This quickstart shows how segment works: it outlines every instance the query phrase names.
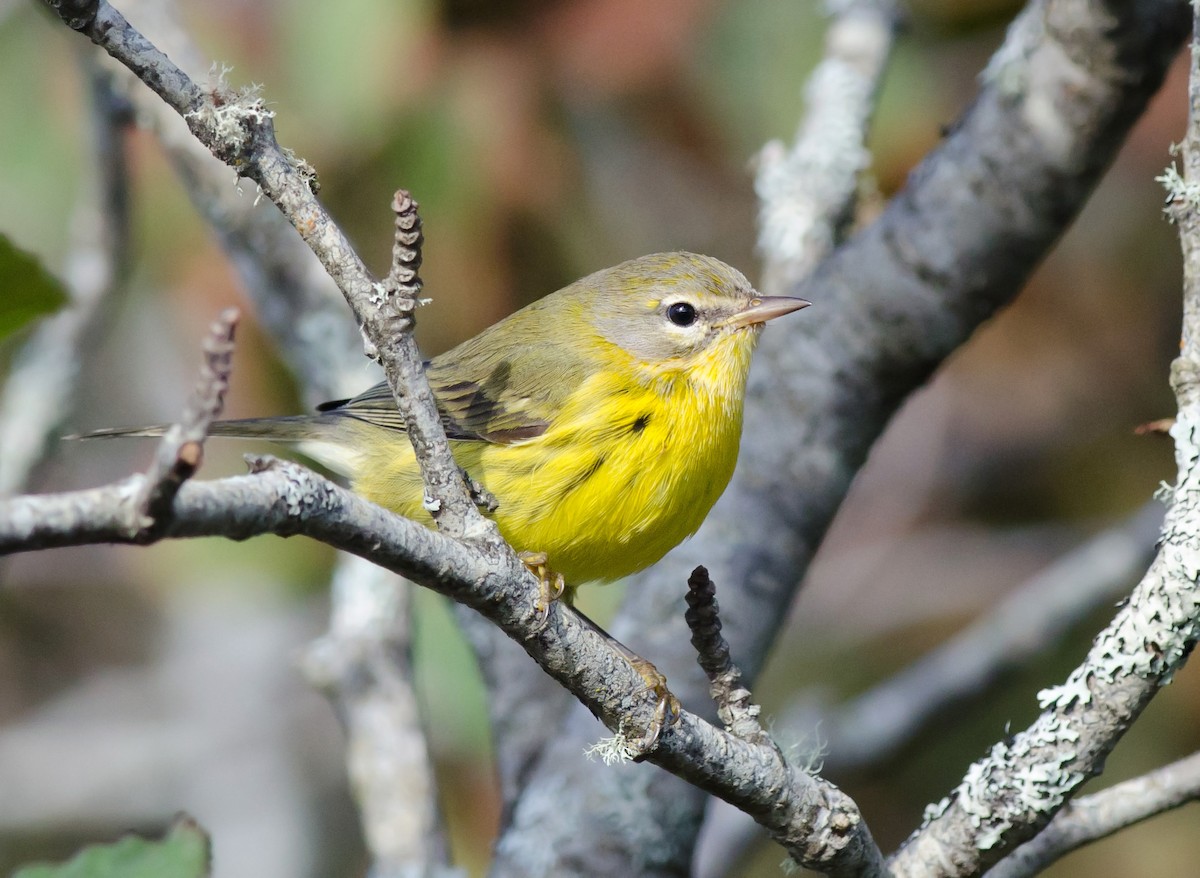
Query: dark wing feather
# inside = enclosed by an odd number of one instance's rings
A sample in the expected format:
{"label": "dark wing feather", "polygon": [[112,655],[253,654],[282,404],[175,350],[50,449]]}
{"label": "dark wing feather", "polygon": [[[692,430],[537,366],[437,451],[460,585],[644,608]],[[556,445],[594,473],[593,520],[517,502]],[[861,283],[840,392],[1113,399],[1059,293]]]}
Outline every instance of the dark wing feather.
{"label": "dark wing feather", "polygon": [[[447,435],[450,439],[485,441],[497,444],[509,444],[541,435],[549,427],[546,420],[518,411],[508,410],[497,386],[490,389],[484,384],[462,380],[450,382],[438,381],[432,369],[429,378]],[[318,408],[323,412],[352,417],[384,428],[403,431],[405,427],[388,384],[381,382],[355,398],[325,403]]]}
{"label": "dark wing feather", "polygon": [[[426,372],[449,438],[509,444],[541,436],[584,380],[602,365],[595,351],[612,347],[593,332],[583,315],[588,299],[577,288],[572,298],[565,298],[562,292],[545,297],[426,364]],[[381,383],[355,398],[321,407],[323,411],[354,417],[389,429],[405,429],[388,387]]]}

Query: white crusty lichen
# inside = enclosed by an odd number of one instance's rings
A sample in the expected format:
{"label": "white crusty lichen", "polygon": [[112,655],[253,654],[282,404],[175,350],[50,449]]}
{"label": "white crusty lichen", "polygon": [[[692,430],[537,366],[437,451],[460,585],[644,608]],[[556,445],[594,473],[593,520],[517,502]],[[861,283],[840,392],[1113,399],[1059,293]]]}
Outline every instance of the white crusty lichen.
{"label": "white crusty lichen", "polygon": [[1016,98],[1027,95],[1030,73],[1030,58],[1037,47],[1044,45],[1045,25],[1043,14],[1035,10],[1027,10],[1011,22],[1003,42],[978,75],[978,81],[981,87],[994,86],[1003,97]]}
{"label": "white crusty lichen", "polygon": [[377,281],[371,284],[371,291],[368,296],[368,300],[371,305],[378,308],[385,304],[389,299],[391,295],[391,291],[386,284],[381,281]]}
{"label": "white crusty lichen", "polygon": [[928,804],[923,811],[922,820],[922,826],[928,825],[929,823],[943,815],[949,807],[953,800],[948,795],[937,802]]}
{"label": "white crusty lichen", "polygon": [[[314,166],[306,160],[295,153],[292,149],[280,146],[280,151],[291,166],[305,181],[308,186],[313,187],[317,178],[317,172]],[[272,110],[271,114],[272,118],[274,114]],[[318,190],[313,189],[314,193]]]}
{"label": "white crusty lichen", "polygon": [[948,798],[927,808],[924,816],[927,823],[943,814],[951,804],[956,801],[976,832],[976,843],[980,850],[990,849],[1001,841],[1003,834],[1019,822],[1026,822],[1038,814],[1051,815],[1059,808],[1069,794],[1084,778],[1084,773],[1068,768],[1077,756],[1072,745],[1079,735],[1056,717],[1044,715],[1033,728],[1010,741],[996,743],[987,756],[970,766],[963,780]]}
{"label": "white crusty lichen", "polygon": [[[819,728],[815,728],[811,733],[803,733],[786,747],[785,758],[789,764],[804,773],[814,777],[819,775],[823,769],[825,757],[828,751],[827,742],[821,737]],[[768,733],[774,736],[775,728],[769,728]]]}

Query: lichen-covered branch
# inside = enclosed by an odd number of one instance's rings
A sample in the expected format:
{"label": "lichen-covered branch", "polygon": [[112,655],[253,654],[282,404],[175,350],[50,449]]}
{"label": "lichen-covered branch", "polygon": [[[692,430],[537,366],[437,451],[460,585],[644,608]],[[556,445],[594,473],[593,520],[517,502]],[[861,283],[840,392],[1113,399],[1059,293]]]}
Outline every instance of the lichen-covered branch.
{"label": "lichen-covered branch", "polygon": [[1114,785],[1098,793],[1079,798],[1067,804],[1038,836],[1018,849],[986,873],[986,878],[1031,878],[1070,852],[1147,819],[1200,798],[1200,753],[1196,753],[1137,778]]}
{"label": "lichen-covered branch", "polygon": [[352,788],[359,808],[365,837],[373,858],[371,873],[376,878],[398,878],[418,872],[426,878],[461,878],[463,872],[443,866],[450,859],[440,822],[433,763],[421,723],[420,706],[412,685],[411,624],[412,589],[393,573],[350,554],[338,565],[331,586],[333,597],[329,631],[305,649],[302,667],[310,680],[329,695],[346,730],[346,760]]}
{"label": "lichen-covered branch", "polygon": [[[1176,445],[1177,484],[1162,492],[1168,505],[1159,552],[1145,576],[1105,630],[1097,636],[1083,663],[1060,685],[1038,693],[1043,712],[1029,728],[994,746],[988,755],[971,766],[961,784],[927,815],[927,823],[893,856],[892,865],[899,872],[926,868],[931,875],[976,875],[1045,827],[1082,783],[1102,770],[1105,758],[1155,694],[1182,667],[1200,635],[1200,270],[1199,201],[1176,189],[1170,200],[1184,249],[1183,345],[1172,367],[1171,381],[1179,408],[1171,433]],[[1200,177],[1200,59],[1193,55],[1190,85],[1191,109],[1184,145],[1185,189],[1193,188]]]}
{"label": "lichen-covered branch", "polygon": [[1180,410],[1180,479],[1164,527],[1163,545],[1151,568],[1109,626],[1096,639],[1084,662],[1060,685],[1038,693],[1044,712],[1028,729],[994,745],[987,756],[971,765],[962,783],[927,815],[928,821],[897,853],[891,863],[899,875],[925,869],[929,875],[975,875],[1044,827],[1082,783],[1102,771],[1105,758],[1155,694],[1183,664],[1194,645],[1200,622],[1200,553],[1194,547],[1200,543],[1200,469],[1194,463],[1200,456],[1200,408],[1189,411]]}

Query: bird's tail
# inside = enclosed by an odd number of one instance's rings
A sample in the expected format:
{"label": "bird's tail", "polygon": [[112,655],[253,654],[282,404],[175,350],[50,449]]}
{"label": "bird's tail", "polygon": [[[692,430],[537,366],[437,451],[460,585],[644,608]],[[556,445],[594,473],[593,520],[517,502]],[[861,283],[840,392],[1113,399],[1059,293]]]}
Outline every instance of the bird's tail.
{"label": "bird's tail", "polygon": [[[315,459],[336,471],[348,476],[356,475],[359,455],[354,449],[353,426],[345,422],[349,419],[329,414],[227,420],[214,422],[207,431],[210,436],[266,440],[299,444],[301,452]],[[151,425],[147,426],[106,428],[63,438],[84,440],[118,438],[161,437],[171,425]]]}
{"label": "bird's tail", "polygon": [[[339,419],[321,415],[311,416],[296,416],[215,421],[207,431],[210,436],[273,440],[283,442],[298,442],[333,438],[336,433],[336,424]],[[104,428],[86,433],[68,436],[63,438],[85,440],[111,438],[161,437],[171,425],[150,425],[148,426]]]}

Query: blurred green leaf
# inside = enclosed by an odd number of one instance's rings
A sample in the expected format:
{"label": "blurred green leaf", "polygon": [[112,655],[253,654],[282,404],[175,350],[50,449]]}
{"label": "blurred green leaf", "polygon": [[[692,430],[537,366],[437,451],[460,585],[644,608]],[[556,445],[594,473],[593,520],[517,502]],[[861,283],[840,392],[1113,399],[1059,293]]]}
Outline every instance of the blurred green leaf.
{"label": "blurred green leaf", "polygon": [[67,862],[59,864],[33,864],[17,870],[11,878],[204,878],[209,875],[209,843],[207,835],[191,818],[181,817],[175,822],[166,836],[158,842],[132,834],[110,844],[88,846]]}
{"label": "blurred green leaf", "polygon": [[67,301],[66,293],[59,281],[49,274],[35,257],[17,247],[4,235],[0,234],[0,340],[7,337],[38,317],[55,311]]}

